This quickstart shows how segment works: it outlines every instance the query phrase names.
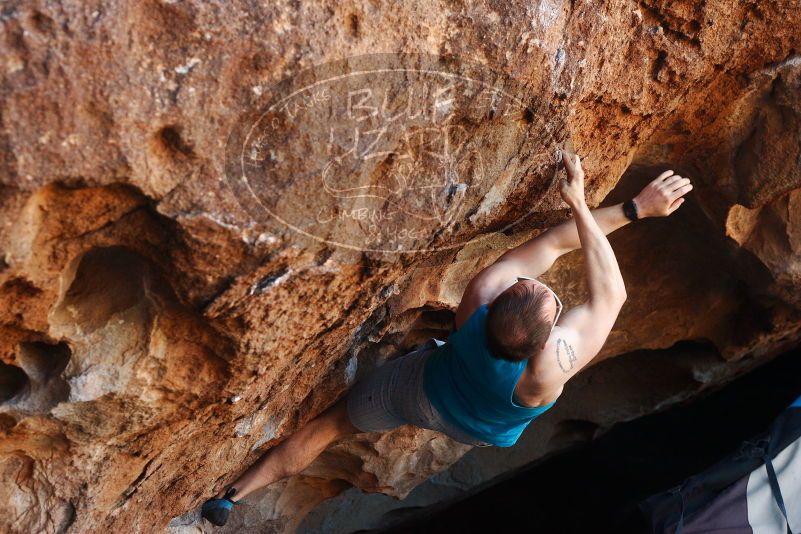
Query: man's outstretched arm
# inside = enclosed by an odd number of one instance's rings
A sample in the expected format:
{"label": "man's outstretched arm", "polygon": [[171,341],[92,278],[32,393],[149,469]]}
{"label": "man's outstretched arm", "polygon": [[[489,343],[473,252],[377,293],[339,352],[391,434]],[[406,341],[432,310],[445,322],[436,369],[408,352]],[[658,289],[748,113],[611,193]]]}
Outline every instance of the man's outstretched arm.
{"label": "man's outstretched arm", "polygon": [[[505,271],[513,270],[522,276],[537,277],[548,270],[559,257],[581,247],[575,217],[571,218],[547,230],[506,252],[496,260],[496,264],[502,264]],[[631,222],[624,214],[622,203],[612,206],[590,210],[591,215],[602,232],[606,235]]]}
{"label": "man's outstretched arm", "polygon": [[[662,173],[645,187],[634,199],[638,212],[638,218],[667,216],[677,209],[684,201],[682,197],[692,189],[690,179],[674,174],[671,169]],[[545,231],[537,237],[548,237],[563,254],[582,247],[575,217]],[[591,214],[601,231],[606,235],[631,222],[625,215],[623,209],[623,202],[607,207],[591,210]]]}
{"label": "man's outstretched arm", "polygon": [[[561,255],[572,251],[581,248],[576,216],[575,215],[569,219],[548,229],[539,236],[546,240],[550,240]],[[611,206],[590,210],[591,216],[604,235],[608,235],[631,222],[625,215],[623,209],[623,202]]]}
{"label": "man's outstretched arm", "polygon": [[[521,275],[536,277],[546,271],[558,257],[581,247],[576,218],[572,218],[553,227],[502,255],[497,261],[513,261],[520,264],[520,268],[530,272],[521,272]],[[634,198],[639,218],[667,216],[677,209],[684,201],[682,197],[692,189],[689,178],[682,177],[669,170],[662,173],[651,182]],[[593,219],[602,232],[607,235],[631,222],[624,214],[622,202],[611,206],[590,210]]]}

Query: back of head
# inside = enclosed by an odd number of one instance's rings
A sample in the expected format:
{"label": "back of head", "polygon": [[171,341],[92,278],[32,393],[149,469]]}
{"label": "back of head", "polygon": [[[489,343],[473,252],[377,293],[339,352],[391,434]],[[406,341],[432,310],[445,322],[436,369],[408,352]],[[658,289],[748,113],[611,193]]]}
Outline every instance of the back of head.
{"label": "back of head", "polygon": [[488,347],[493,356],[510,361],[520,361],[535,355],[546,342],[551,329],[552,318],[548,312],[548,302],[554,298],[548,290],[537,284],[516,283],[502,293],[490,304],[486,321],[486,334]]}

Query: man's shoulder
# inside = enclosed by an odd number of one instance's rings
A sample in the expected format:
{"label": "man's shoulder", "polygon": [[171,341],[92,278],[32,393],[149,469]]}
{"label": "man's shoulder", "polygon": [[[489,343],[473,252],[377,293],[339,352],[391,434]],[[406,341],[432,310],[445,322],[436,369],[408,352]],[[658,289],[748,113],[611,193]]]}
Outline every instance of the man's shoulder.
{"label": "man's shoulder", "polygon": [[531,364],[531,359],[520,379],[523,383],[519,387],[521,398],[527,406],[539,406],[555,402],[557,398],[561,395],[565,382],[561,378],[549,364],[542,364],[546,369],[545,371],[540,367]]}
{"label": "man's shoulder", "polygon": [[488,305],[484,303],[476,306],[465,320],[449,334],[449,341],[463,339],[467,339],[472,340],[484,338],[484,327],[488,310]]}
{"label": "man's shoulder", "polygon": [[553,390],[566,383],[565,376],[575,364],[576,358],[570,339],[572,334],[563,328],[555,326],[544,347],[538,352],[530,357],[527,364],[525,374],[526,384],[530,389],[548,391]]}

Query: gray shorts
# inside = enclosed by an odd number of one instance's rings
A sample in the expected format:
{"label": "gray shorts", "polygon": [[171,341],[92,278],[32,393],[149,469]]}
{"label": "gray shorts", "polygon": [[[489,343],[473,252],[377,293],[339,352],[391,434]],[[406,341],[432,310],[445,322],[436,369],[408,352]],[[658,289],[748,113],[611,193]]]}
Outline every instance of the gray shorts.
{"label": "gray shorts", "polygon": [[475,446],[488,446],[492,444],[474,438],[445,420],[428,399],[424,391],[423,382],[425,363],[433,348],[445,343],[432,338],[414,351],[387,361],[354,385],[347,395],[347,409],[349,417],[354,426],[363,432],[375,432],[389,430],[405,424],[409,424],[443,433],[455,440],[462,443]]}

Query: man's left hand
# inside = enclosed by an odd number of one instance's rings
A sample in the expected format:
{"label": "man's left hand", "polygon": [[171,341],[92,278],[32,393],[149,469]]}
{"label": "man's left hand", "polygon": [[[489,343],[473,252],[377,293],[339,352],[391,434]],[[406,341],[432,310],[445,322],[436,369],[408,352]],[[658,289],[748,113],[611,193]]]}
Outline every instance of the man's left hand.
{"label": "man's left hand", "polygon": [[693,189],[690,179],[675,174],[671,169],[660,174],[650,183],[634,198],[639,218],[650,217],[662,217],[670,215],[683,204],[684,200],[683,196]]}

